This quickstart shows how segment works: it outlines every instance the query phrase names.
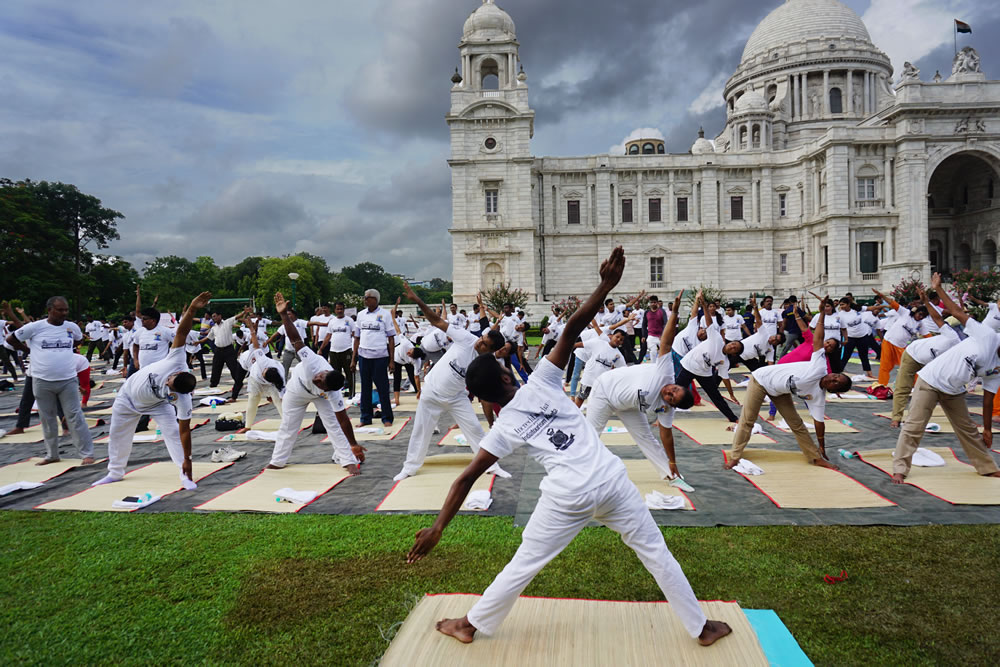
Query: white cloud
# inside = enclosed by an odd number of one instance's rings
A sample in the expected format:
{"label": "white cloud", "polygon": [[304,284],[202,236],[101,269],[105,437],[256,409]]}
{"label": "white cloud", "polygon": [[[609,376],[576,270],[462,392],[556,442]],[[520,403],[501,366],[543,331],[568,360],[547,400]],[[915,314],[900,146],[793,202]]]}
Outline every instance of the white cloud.
{"label": "white cloud", "polygon": [[706,113],[724,105],[725,101],[723,94],[724,85],[732,73],[726,72],[720,72],[708,83],[702,91],[691,103],[688,107],[688,112],[696,115]]}

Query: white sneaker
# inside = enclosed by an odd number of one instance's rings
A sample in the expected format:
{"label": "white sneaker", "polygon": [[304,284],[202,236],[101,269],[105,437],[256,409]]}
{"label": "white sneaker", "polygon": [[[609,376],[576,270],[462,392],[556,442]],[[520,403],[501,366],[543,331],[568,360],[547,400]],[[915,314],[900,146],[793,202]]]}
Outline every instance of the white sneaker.
{"label": "white sneaker", "polygon": [[211,462],[234,462],[246,456],[247,452],[235,450],[230,446],[228,445],[224,447],[213,451],[211,458]]}

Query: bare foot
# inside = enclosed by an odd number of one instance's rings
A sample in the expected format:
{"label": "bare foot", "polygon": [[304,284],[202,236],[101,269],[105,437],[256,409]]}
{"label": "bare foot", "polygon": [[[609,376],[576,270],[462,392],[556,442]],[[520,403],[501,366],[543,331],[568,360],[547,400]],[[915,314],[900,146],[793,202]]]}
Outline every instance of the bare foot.
{"label": "bare foot", "polygon": [[893,428],[899,428],[900,424],[901,423],[897,420],[892,420],[890,423],[890,427]]}
{"label": "bare foot", "polygon": [[350,476],[357,476],[361,475],[361,471],[358,464],[350,464],[343,467],[348,471]]}
{"label": "bare foot", "polygon": [[900,473],[894,473],[891,479],[894,484],[903,484],[905,479],[904,475]]}
{"label": "bare foot", "polygon": [[269,463],[265,468],[265,470],[269,469],[274,470],[279,470],[284,469],[285,466],[279,466],[272,464]]}
{"label": "bare foot", "polygon": [[726,430],[730,432],[731,432],[735,431],[738,425],[738,424],[734,423],[730,423],[727,427]]}
{"label": "bare foot", "polygon": [[10,435],[23,434],[24,432],[24,428],[20,427],[15,427],[15,428],[8,431],[7,431],[5,435]]}
{"label": "bare foot", "polygon": [[476,631],[475,627],[468,621],[467,616],[460,619],[446,619],[439,621],[436,625],[436,629],[442,633],[453,637],[463,643],[470,643],[474,640],[474,636]]}
{"label": "bare foot", "polygon": [[995,472],[984,475],[985,476],[989,477],[1000,478],[1000,471],[995,471]]}
{"label": "bare foot", "polygon": [[839,470],[838,466],[825,460],[821,459],[817,459],[813,461],[813,465],[817,465],[816,466],[834,470]]}
{"label": "bare foot", "polygon": [[725,622],[708,620],[698,638],[698,642],[703,646],[709,646],[733,631]]}
{"label": "bare foot", "polygon": [[86,457],[81,460],[81,465],[92,465],[95,463],[95,459],[92,457]]}
{"label": "bare foot", "polygon": [[45,458],[34,464],[37,466],[41,466],[50,464],[58,462],[62,459],[58,458]]}
{"label": "bare foot", "polygon": [[741,459],[730,459],[724,463],[724,468],[728,470],[732,469],[738,465]]}

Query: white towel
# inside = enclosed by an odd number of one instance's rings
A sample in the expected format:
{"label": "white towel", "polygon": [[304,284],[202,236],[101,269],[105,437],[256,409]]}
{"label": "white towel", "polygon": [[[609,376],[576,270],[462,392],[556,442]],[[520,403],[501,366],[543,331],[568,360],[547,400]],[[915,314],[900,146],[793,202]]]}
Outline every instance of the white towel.
{"label": "white towel", "polygon": [[754,424],[751,431],[751,435],[756,434],[764,434],[765,432],[762,426],[758,423],[754,423]]}
{"label": "white towel", "polygon": [[460,445],[466,445],[469,443],[465,435],[460,433],[456,435],[454,439]]}
{"label": "white towel", "polygon": [[226,393],[226,389],[219,387],[209,387],[207,388],[202,388],[196,389],[191,393],[194,395],[200,395],[205,396],[218,395]]}
{"label": "white towel", "polygon": [[912,457],[912,464],[921,467],[940,467],[946,464],[944,459],[936,453],[925,448],[918,448]]}
{"label": "white towel", "polygon": [[624,433],[629,433],[625,427],[617,427],[609,426],[604,429],[604,433],[611,433],[615,434]]}
{"label": "white towel", "polygon": [[855,375],[850,378],[852,382],[868,382],[872,379],[860,374],[859,375]]}
{"label": "white towel", "polygon": [[42,482],[18,481],[0,487],[0,496],[5,496],[15,491],[32,489],[40,487],[44,485]]}
{"label": "white towel", "polygon": [[274,495],[278,501],[291,502],[306,505],[320,495],[315,491],[308,490],[302,491],[298,491],[294,489],[286,487],[275,491]]}
{"label": "white towel", "polygon": [[[783,419],[775,425],[780,429],[787,431],[791,431],[790,427],[784,419]],[[807,429],[815,430],[815,426],[811,422],[807,422],[803,421],[804,424]]]}
{"label": "white towel", "polygon": [[104,374],[107,375],[116,375],[120,376],[121,374],[121,370],[117,370],[107,369]]}
{"label": "white towel", "polygon": [[734,468],[736,471],[746,475],[752,475],[754,476],[764,474],[764,472],[760,467],[746,459],[741,459],[739,463]]}
{"label": "white towel", "polygon": [[685,505],[684,498],[680,496],[670,496],[658,491],[653,491],[645,495],[645,501],[648,508],[653,509],[669,510],[684,509]]}
{"label": "white towel", "polygon": [[750,382],[750,376],[746,376],[743,380],[739,382],[734,385],[736,387],[741,387],[748,386]]}
{"label": "white towel", "polygon": [[354,428],[354,433],[377,434],[381,435],[385,433],[385,429],[382,427],[366,426],[364,427],[358,427]]}
{"label": "white towel", "polygon": [[205,406],[211,406],[214,404],[223,404],[227,402],[226,398],[219,396],[213,396],[200,399],[199,404]]}
{"label": "white towel", "polygon": [[489,490],[477,490],[469,493],[464,504],[463,509],[474,510],[487,510],[491,505],[493,500]]}
{"label": "white towel", "polygon": [[276,431],[249,430],[245,434],[247,440],[268,441],[276,441],[278,432]]}
{"label": "white towel", "polygon": [[161,499],[161,496],[153,496],[149,499],[146,499],[141,502],[130,502],[123,499],[113,501],[112,508],[121,509],[130,509],[144,507],[149,505]]}
{"label": "white towel", "polygon": [[938,423],[930,422],[925,425],[925,432],[937,433],[941,431],[941,427]]}
{"label": "white towel", "polygon": [[162,437],[155,434],[133,434],[133,443],[142,442],[154,442]]}

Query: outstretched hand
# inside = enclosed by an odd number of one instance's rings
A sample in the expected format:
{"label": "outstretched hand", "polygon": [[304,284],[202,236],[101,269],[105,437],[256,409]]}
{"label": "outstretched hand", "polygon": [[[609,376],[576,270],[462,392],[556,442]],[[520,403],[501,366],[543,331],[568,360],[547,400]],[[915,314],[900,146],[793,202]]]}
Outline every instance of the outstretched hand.
{"label": "outstretched hand", "polygon": [[674,300],[672,309],[675,313],[679,309],[684,291],[683,289],[679,291]]}
{"label": "outstretched hand", "polygon": [[402,280],[405,293],[408,298],[412,300],[416,300],[416,295],[408,281]]}
{"label": "outstretched hand", "polygon": [[935,290],[939,290],[941,286],[941,273],[936,272],[932,275],[931,282],[931,288]]}
{"label": "outstretched hand", "polygon": [[625,255],[622,246],[617,246],[612,252],[608,259],[602,262],[599,272],[603,283],[610,289],[618,284],[622,276],[625,265]]}
{"label": "outstretched hand", "polygon": [[207,306],[212,296],[211,292],[205,291],[200,294],[191,301],[190,308],[195,311],[201,310]]}
{"label": "outstretched hand", "polygon": [[417,532],[414,544],[407,556],[407,563],[413,563],[419,561],[431,551],[441,538],[441,534],[432,528],[425,528]]}
{"label": "outstretched hand", "polygon": [[287,302],[281,292],[276,292],[274,296],[274,301],[278,314],[280,315],[285,312],[288,306]]}

